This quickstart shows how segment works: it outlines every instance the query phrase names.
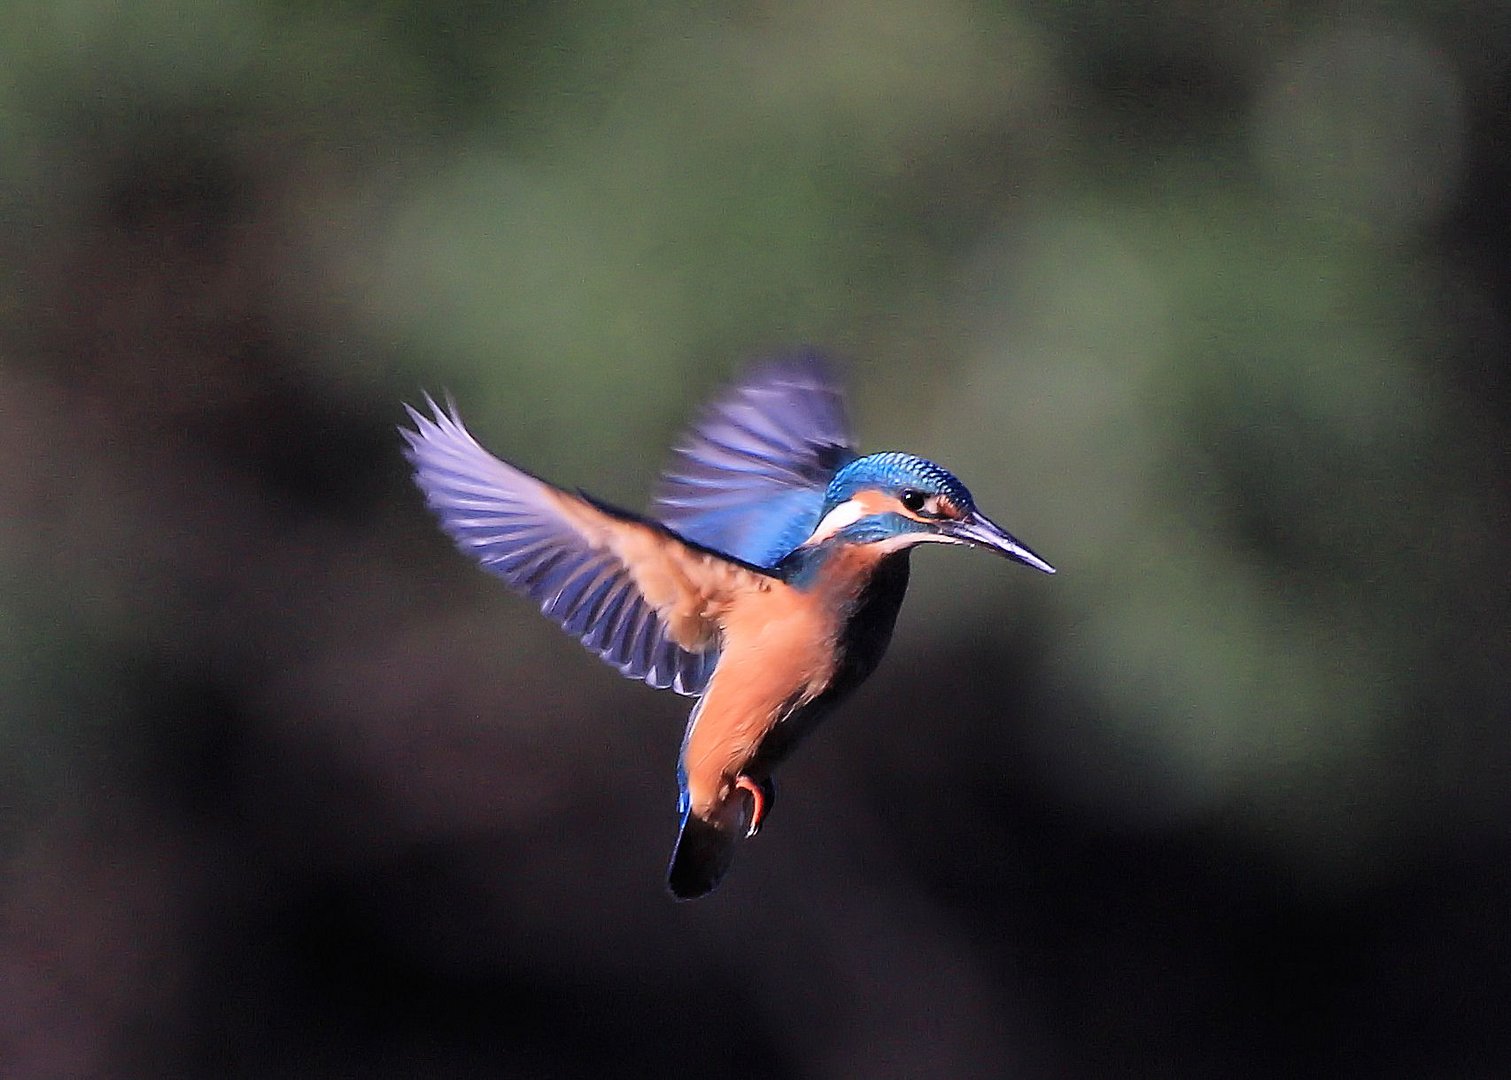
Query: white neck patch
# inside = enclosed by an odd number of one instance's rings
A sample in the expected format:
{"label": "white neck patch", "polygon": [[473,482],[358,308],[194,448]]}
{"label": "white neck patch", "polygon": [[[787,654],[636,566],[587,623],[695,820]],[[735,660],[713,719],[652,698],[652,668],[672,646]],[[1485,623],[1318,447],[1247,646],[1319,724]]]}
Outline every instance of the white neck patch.
{"label": "white neck patch", "polygon": [[853,498],[836,507],[823,517],[812,533],[800,546],[812,546],[820,544],[829,539],[845,528],[870,515],[874,510],[857,498]]}

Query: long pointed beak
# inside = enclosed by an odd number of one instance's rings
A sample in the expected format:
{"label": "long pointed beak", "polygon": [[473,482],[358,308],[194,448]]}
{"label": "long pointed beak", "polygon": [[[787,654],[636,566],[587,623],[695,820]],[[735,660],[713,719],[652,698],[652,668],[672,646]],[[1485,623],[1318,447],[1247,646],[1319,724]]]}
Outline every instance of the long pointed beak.
{"label": "long pointed beak", "polygon": [[965,543],[990,550],[1025,564],[1047,574],[1054,574],[1056,569],[999,526],[978,512],[973,511],[969,516],[948,526],[947,534]]}

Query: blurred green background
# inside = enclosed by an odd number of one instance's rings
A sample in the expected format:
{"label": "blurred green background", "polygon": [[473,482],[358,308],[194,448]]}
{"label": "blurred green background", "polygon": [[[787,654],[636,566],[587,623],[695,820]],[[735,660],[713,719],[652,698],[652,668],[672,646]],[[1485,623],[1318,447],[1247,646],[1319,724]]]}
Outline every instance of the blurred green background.
{"label": "blurred green background", "polygon": [[[1511,9],[1503,4],[768,2],[755,4],[10,0],[0,11],[0,500],[0,1073],[8,1077],[1056,1076],[1502,1076],[1511,1070],[1511,683],[1511,458]],[[877,676],[782,772],[782,806],[719,894],[688,906],[662,892],[684,701],[623,682],[447,546],[408,483],[395,426],[423,390],[449,390],[491,449],[557,481],[636,508],[696,405],[751,358],[803,343],[841,358],[863,446],[922,452],[959,472],[984,508],[1062,570],[1051,580],[964,552],[923,552],[891,655]]]}

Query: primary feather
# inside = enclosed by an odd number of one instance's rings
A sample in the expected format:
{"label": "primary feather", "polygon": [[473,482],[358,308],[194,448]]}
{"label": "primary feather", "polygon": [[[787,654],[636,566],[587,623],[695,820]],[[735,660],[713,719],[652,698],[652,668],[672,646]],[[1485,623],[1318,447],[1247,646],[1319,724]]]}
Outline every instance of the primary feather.
{"label": "primary feather", "polygon": [[444,411],[431,402],[433,418],[408,409],[415,429],[403,431],[418,485],[447,533],[483,567],[540,604],[542,611],[624,675],[688,695],[701,694],[718,659],[718,603],[742,587],[761,587],[759,571],[684,541],[663,526],[569,493],[491,455],[470,435],[455,411]]}
{"label": "primary feather", "polygon": [[770,568],[807,537],[819,519],[826,491],[835,474],[856,456],[840,389],[816,353],[800,353],[756,366],[709,407],[672,456],[650,514],[687,539],[754,565]]}

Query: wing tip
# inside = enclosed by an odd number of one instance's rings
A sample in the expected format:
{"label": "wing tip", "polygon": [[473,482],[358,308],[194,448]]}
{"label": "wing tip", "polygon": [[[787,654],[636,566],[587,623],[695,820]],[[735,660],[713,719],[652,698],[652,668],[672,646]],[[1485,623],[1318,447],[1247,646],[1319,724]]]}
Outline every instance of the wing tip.
{"label": "wing tip", "polygon": [[397,430],[406,443],[405,456],[413,464],[418,465],[417,456],[424,446],[447,438],[473,444],[477,443],[462,420],[456,400],[449,391],[442,391],[443,406],[427,391],[421,390],[421,396],[428,415],[407,402],[401,402],[411,426],[398,425]]}

